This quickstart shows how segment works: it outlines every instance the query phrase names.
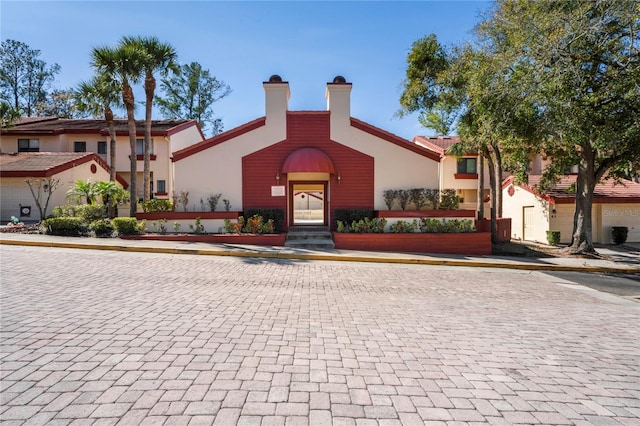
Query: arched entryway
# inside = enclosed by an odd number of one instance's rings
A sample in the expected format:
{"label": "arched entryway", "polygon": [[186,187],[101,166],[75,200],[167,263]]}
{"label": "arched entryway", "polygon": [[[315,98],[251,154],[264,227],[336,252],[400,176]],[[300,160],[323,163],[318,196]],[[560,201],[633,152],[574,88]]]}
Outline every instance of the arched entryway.
{"label": "arched entryway", "polygon": [[287,176],[288,186],[288,222],[290,226],[321,225],[328,227],[330,198],[330,192],[329,183],[331,175],[336,172],[332,161],[324,152],[316,148],[301,148],[289,154],[282,167],[282,173]]}

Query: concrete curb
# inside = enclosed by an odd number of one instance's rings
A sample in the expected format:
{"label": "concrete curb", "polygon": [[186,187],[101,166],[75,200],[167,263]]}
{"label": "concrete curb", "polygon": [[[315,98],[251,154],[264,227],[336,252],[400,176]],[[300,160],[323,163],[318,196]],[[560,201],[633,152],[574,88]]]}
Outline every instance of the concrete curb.
{"label": "concrete curb", "polygon": [[314,254],[284,252],[280,250],[271,252],[228,250],[216,250],[181,248],[157,247],[146,247],[109,244],[71,243],[61,242],[12,240],[0,239],[0,245],[30,246],[117,251],[131,252],[220,256],[274,259],[301,260],[335,261],[377,263],[428,265],[464,267],[476,267],[535,271],[559,271],[605,273],[640,273],[640,268],[595,266],[587,266],[517,263],[494,261],[455,260],[371,256],[335,254]]}

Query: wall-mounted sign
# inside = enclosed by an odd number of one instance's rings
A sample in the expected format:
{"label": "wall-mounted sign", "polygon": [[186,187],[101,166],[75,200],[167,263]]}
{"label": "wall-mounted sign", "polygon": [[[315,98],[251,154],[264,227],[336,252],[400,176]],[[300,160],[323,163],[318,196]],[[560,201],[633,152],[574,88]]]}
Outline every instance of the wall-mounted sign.
{"label": "wall-mounted sign", "polygon": [[285,196],[285,186],[272,186],[271,189],[271,195],[274,197],[281,196]]}

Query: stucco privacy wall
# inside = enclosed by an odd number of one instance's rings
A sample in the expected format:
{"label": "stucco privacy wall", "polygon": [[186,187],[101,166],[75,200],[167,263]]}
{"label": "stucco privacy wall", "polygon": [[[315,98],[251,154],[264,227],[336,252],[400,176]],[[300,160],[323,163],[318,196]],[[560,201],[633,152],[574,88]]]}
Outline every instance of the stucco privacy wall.
{"label": "stucco privacy wall", "polygon": [[[523,240],[545,242],[547,241],[546,232],[549,228],[549,203],[537,197],[531,193],[516,185],[512,186],[514,190],[513,195],[509,195],[508,191],[509,187],[503,189],[503,217],[507,217],[512,219],[512,238]],[[526,231],[524,228],[524,207],[532,209],[528,217],[535,220],[532,222],[528,222]]]}
{"label": "stucco privacy wall", "polygon": [[[0,215],[2,223],[6,224],[12,216],[20,217],[19,205],[31,206],[31,216],[22,219],[29,222],[41,220],[36,204],[24,177],[3,177],[1,180],[1,192]],[[85,180],[89,177],[93,182],[109,180],[109,172],[102,167],[97,162],[92,160],[63,171],[51,177],[60,179],[60,186],[52,193],[47,212],[49,215],[54,207],[66,204],[66,194],[69,189],[74,186],[76,180]],[[91,170],[92,164],[97,171],[94,174]],[[42,199],[43,207],[45,198]]]}

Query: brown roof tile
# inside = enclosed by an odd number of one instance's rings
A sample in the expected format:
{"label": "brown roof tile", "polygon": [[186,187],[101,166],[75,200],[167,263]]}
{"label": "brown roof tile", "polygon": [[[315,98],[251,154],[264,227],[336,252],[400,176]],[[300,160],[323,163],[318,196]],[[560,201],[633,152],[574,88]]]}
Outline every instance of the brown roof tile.
{"label": "brown roof tile", "polygon": [[[99,164],[106,171],[110,170],[108,165],[97,154],[93,153],[53,152],[34,152],[32,153],[0,154],[0,177],[50,177],[56,174],[92,160]],[[128,188],[128,183],[121,176],[117,175],[117,180],[124,188]]]}
{"label": "brown roof tile", "polygon": [[[640,184],[632,181],[623,179],[618,183],[613,179],[609,179],[598,183],[595,187],[593,197],[595,202],[631,202],[635,203],[640,202]],[[573,203],[575,199],[575,190],[574,186],[578,176],[574,174],[561,177],[560,181],[551,189],[546,191],[544,195],[540,194],[537,188],[541,180],[541,175],[529,175],[527,184],[519,186],[535,194],[543,196],[550,201],[561,204],[568,203]],[[503,187],[513,182],[513,176],[504,181]]]}
{"label": "brown roof tile", "polygon": [[[105,120],[99,119],[70,119],[46,117],[28,117],[18,120],[12,127],[2,129],[2,134],[13,135],[28,135],[51,134],[80,133],[90,133],[107,134],[108,132]],[[164,135],[172,129],[190,121],[181,119],[179,120],[152,120],[152,133],[155,135]],[[116,134],[128,134],[128,125],[126,119],[115,119]],[[138,134],[144,134],[144,120],[136,120],[136,130]]]}
{"label": "brown roof tile", "polygon": [[441,136],[431,137],[418,135],[414,137],[413,142],[439,154],[442,156],[446,154],[446,150],[455,143],[460,142],[460,136]]}

